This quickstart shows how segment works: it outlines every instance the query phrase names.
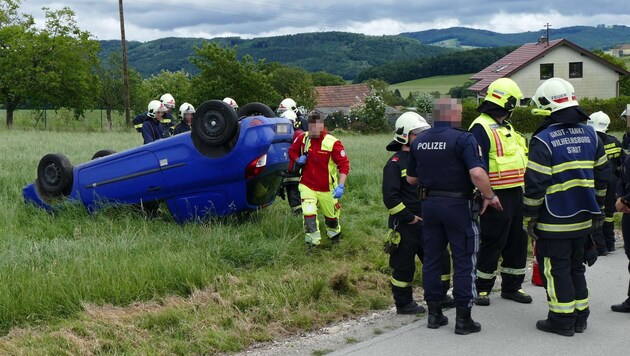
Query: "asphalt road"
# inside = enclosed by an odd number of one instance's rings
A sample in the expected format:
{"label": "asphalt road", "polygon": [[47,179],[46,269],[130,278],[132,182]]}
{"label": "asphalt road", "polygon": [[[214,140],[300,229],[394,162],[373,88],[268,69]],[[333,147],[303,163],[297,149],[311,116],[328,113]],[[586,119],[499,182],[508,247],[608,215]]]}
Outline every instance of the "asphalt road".
{"label": "asphalt road", "polygon": [[535,328],[536,321],[547,317],[547,303],[544,289],[526,282],[523,287],[534,299],[533,304],[520,304],[500,298],[499,293],[491,293],[491,306],[473,306],[472,318],[481,323],[482,328],[481,332],[464,336],[454,334],[455,310],[448,310],[444,313],[449,319],[449,324],[436,330],[426,328],[426,317],[409,325],[380,335],[374,338],[331,353],[330,355],[463,355],[529,355],[587,355],[591,356],[630,355],[630,313],[615,313],[610,310],[610,305],[623,301],[626,297],[629,277],[627,267],[628,261],[622,249],[618,248],[615,252],[604,257],[600,257],[595,265],[587,269],[586,275],[590,293],[589,303],[591,312],[588,322],[588,328],[584,333],[569,337],[541,332]]}

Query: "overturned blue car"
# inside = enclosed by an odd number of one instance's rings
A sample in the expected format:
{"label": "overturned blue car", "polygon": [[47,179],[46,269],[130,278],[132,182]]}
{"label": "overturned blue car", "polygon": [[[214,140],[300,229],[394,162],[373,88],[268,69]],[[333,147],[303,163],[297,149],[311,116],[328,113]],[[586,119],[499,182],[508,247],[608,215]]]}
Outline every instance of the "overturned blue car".
{"label": "overturned blue car", "polygon": [[80,202],[91,213],[108,206],[124,204],[150,206],[165,202],[174,219],[179,223],[258,209],[272,204],[289,161],[288,152],[293,133],[293,127],[288,119],[278,118],[270,108],[260,103],[251,103],[244,106],[237,113],[228,105],[216,99],[201,104],[193,117],[192,131],[118,153],[108,150],[103,150],[96,153],[91,161],[73,166],[65,155],[57,153],[47,154],[41,159],[37,168],[37,179],[23,188],[25,201],[49,210],[68,201]]}

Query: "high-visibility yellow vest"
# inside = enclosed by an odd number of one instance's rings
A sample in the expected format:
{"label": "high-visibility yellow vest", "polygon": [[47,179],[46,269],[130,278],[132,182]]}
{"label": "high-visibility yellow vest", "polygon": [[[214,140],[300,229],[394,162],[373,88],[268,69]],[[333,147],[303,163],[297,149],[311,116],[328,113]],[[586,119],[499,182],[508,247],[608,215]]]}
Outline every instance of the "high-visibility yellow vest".
{"label": "high-visibility yellow vest", "polygon": [[[333,160],[331,155],[329,159],[328,166],[328,173],[329,187],[332,191],[336,187],[338,179],[338,172],[336,164]],[[330,134],[326,134],[321,144],[321,151],[323,151],[332,153],[334,145],[339,140]],[[303,137],[303,152],[309,152],[311,142],[307,131]]]}
{"label": "high-visibility yellow vest", "polygon": [[486,114],[481,114],[478,118],[474,120],[470,127],[480,124],[485,130],[490,142],[490,149],[488,155],[489,166],[488,173],[493,189],[506,189],[520,186],[524,186],[524,178],[525,168],[527,164],[527,148],[525,140],[523,136],[514,130],[513,125],[500,125],[493,118]]}

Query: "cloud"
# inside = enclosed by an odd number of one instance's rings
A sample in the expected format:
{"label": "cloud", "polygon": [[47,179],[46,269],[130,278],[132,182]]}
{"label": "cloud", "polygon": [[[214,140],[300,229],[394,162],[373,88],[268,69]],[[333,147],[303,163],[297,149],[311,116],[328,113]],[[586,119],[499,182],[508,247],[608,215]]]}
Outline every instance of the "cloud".
{"label": "cloud", "polygon": [[[470,0],[452,0],[447,3],[437,1],[379,0],[322,0],[307,2],[291,0],[233,0],[229,1],[207,0],[128,0],[124,2],[126,33],[129,40],[146,41],[163,37],[201,37],[238,36],[247,38],[319,31],[343,31],[363,33],[372,35],[393,34],[456,26],[465,26],[506,33],[541,30],[547,21],[555,28],[579,25],[616,24],[630,24],[630,8],[622,0],[606,0],[594,2],[558,1],[536,2],[527,0],[503,1],[490,0],[476,3],[472,6]],[[43,23],[43,13],[41,7],[59,8],[65,5],[71,7],[76,13],[79,26],[99,39],[117,39],[120,35],[118,16],[118,2],[112,1],[67,0],[62,3],[42,0],[30,0],[23,3],[22,10],[35,16],[39,23]]]}

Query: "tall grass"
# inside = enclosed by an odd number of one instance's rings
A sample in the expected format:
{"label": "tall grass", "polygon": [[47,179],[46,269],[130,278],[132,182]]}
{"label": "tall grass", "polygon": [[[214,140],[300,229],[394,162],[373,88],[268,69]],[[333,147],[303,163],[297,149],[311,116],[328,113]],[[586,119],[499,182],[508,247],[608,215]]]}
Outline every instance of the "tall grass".
{"label": "tall grass", "polygon": [[388,306],[391,299],[387,280],[388,270],[386,256],[381,253],[381,238],[384,233],[387,213],[381,202],[380,186],[382,167],[390,154],[383,149],[390,136],[340,136],[353,165],[342,202],[342,245],[333,248],[326,244],[319,252],[308,254],[303,239],[301,218],[292,216],[287,203],[279,200],[269,208],[245,216],[211,220],[203,224],[176,225],[166,211],[152,219],[128,208],[114,208],[91,216],[80,206],[71,206],[52,214],[22,203],[21,187],[35,178],[38,160],[47,152],[63,152],[74,163],[86,161],[98,150],[105,148],[120,150],[140,144],[138,133],[79,133],[0,130],[0,140],[3,154],[0,159],[0,232],[0,331],[8,334],[0,339],[0,353],[209,353],[238,351],[255,341],[268,340],[290,332],[304,331],[359,313]]}

